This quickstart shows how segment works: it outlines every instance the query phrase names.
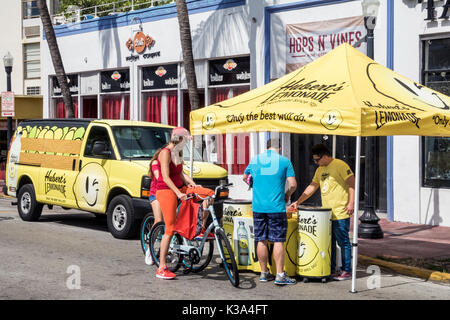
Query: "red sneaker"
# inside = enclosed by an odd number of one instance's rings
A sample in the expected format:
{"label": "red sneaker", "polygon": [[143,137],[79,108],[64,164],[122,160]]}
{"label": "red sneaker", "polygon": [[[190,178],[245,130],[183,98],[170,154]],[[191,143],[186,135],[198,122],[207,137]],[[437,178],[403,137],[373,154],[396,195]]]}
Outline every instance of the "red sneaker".
{"label": "red sneaker", "polygon": [[[198,240],[201,241],[203,239],[204,235],[204,234],[206,230],[204,230],[202,229],[201,233],[194,238],[194,240]],[[207,237],[207,240],[215,240],[215,235],[213,233],[209,233]]]}
{"label": "red sneaker", "polygon": [[352,278],[352,274],[348,272],[344,271],[342,271],[339,275],[339,276],[332,278],[335,280],[339,281],[350,280]]}
{"label": "red sneaker", "polygon": [[172,279],[176,278],[176,275],[167,268],[167,266],[166,266],[163,268],[159,267],[157,270],[156,275],[157,278],[164,279]]}

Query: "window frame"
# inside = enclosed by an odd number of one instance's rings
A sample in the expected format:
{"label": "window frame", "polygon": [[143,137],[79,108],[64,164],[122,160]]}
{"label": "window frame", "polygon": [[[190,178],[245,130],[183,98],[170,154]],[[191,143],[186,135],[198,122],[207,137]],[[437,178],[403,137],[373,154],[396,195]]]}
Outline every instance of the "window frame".
{"label": "window frame", "polygon": [[[41,69],[41,46],[40,42],[30,42],[32,43],[27,43],[23,44],[23,66],[24,70],[23,71],[25,80],[38,79],[40,79],[42,70]],[[33,45],[38,45],[39,49],[39,58],[37,59],[26,60],[27,53],[27,49],[26,48],[31,46]],[[31,62],[38,62],[39,66],[39,76],[35,77],[28,77],[27,65]]]}
{"label": "window frame", "polygon": [[[25,4],[27,3],[31,3],[35,2],[35,7],[38,11],[37,0],[22,0],[22,17],[24,20],[27,19],[33,19],[38,18],[40,17],[39,13],[36,15],[27,15],[26,12]],[[33,8],[32,4],[31,6],[30,4],[31,8]]]}
{"label": "window frame", "polygon": [[[426,149],[427,143],[427,139],[444,139],[447,137],[434,137],[422,136],[420,141],[421,143],[420,147],[421,157],[421,181],[422,187],[448,189],[450,189],[450,179],[447,180],[443,179],[432,179],[427,176],[427,165],[428,163],[426,155],[427,151]],[[445,72],[450,75],[450,67],[447,69],[429,69],[427,60],[429,52],[428,50],[429,46],[428,41],[446,39],[450,39],[450,33],[445,35],[438,35],[430,37],[425,37],[421,38],[420,47],[421,45],[421,63],[420,82],[425,85],[426,85],[427,74],[434,72]]]}

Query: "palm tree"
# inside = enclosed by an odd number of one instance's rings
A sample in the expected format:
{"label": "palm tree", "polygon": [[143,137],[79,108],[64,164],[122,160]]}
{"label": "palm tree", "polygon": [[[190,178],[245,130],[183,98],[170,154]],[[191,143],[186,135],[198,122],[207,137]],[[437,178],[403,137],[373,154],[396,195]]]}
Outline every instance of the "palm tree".
{"label": "palm tree", "polygon": [[180,31],[180,38],[183,56],[186,77],[191,110],[199,109],[199,98],[195,70],[193,54],[192,47],[192,42],[189,18],[186,1],[184,0],[176,0],[176,4],[177,10],[179,27]]}
{"label": "palm tree", "polygon": [[49,49],[56,75],[58,81],[60,86],[64,103],[66,107],[66,118],[74,118],[74,109],[72,99],[66,74],[64,68],[59,49],[53,27],[46,2],[46,0],[37,0],[37,3],[44,30],[46,36]]}

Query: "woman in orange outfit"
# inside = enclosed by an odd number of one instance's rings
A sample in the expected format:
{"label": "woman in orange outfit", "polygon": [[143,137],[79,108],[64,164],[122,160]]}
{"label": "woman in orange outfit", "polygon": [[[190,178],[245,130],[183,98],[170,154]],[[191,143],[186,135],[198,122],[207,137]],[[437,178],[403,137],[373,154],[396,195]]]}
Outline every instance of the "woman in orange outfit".
{"label": "woman in orange outfit", "polygon": [[166,259],[170,242],[174,233],[178,200],[186,200],[186,193],[205,193],[210,195],[213,191],[195,184],[195,183],[190,177],[183,173],[182,151],[187,141],[193,139],[185,128],[177,127],[172,132],[170,143],[162,149],[158,157],[161,173],[157,185],[156,198],[160,205],[165,224],[165,233],[161,241],[160,250],[160,266],[157,270],[156,277],[164,279],[172,279],[177,276],[166,267]]}

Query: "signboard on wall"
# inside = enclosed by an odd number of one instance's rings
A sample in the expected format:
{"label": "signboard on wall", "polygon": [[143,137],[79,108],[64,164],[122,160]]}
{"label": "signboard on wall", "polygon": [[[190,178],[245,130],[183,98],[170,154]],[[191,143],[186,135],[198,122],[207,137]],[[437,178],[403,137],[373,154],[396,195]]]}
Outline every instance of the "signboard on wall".
{"label": "signboard on wall", "polygon": [[7,92],[2,92],[1,95],[1,116],[4,117],[15,117],[14,93],[9,91]]}
{"label": "signboard on wall", "polygon": [[[286,73],[289,73],[314,60],[324,55],[345,42],[353,46],[366,35],[363,16],[355,16],[346,18],[297,24],[286,24]],[[361,42],[356,48],[363,53],[366,54],[366,42]]]}
{"label": "signboard on wall", "polygon": [[101,71],[101,93],[110,92],[117,92],[130,91],[130,80],[129,69],[125,69],[119,70]]}
{"label": "signboard on wall", "polygon": [[[79,90],[78,83],[78,74],[69,74],[71,75],[67,75],[67,81],[69,85],[69,89],[71,94],[78,94]],[[53,96],[60,96],[62,95],[61,88],[58,81],[56,76],[53,76],[52,78]]]}
{"label": "signboard on wall", "polygon": [[164,65],[145,67],[142,70],[142,90],[151,89],[160,89],[177,88],[178,84],[178,71],[177,64],[173,64],[169,65]]}
{"label": "signboard on wall", "polygon": [[209,84],[212,85],[237,84],[243,83],[247,84],[250,83],[251,74],[250,73],[250,57],[239,57],[235,58],[230,58],[226,59],[214,60],[209,61]]}

